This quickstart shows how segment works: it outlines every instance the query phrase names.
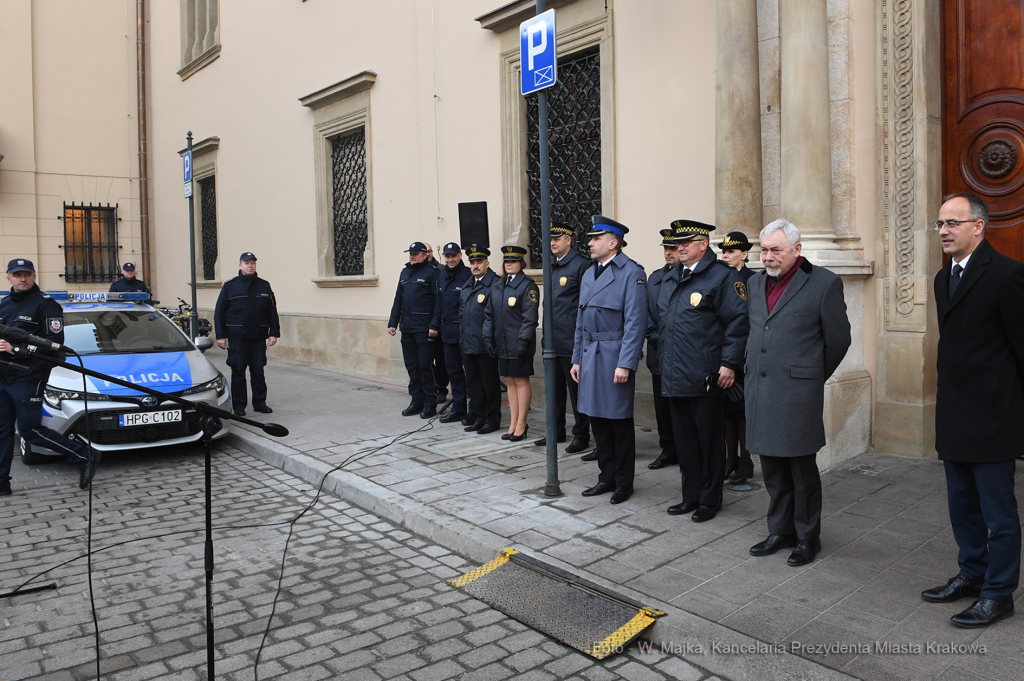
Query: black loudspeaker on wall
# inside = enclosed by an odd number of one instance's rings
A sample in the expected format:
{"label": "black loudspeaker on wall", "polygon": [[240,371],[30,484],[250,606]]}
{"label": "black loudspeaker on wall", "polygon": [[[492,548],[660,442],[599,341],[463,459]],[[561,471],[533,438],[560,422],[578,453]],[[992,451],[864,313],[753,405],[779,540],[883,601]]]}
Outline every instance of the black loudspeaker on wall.
{"label": "black loudspeaker on wall", "polygon": [[464,250],[471,245],[475,245],[489,248],[489,235],[487,209],[486,201],[458,203],[461,246]]}

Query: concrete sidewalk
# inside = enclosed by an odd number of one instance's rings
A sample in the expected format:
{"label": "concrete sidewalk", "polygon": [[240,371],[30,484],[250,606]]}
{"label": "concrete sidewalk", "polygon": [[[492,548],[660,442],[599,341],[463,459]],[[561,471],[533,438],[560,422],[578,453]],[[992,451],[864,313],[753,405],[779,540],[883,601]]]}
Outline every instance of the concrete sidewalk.
{"label": "concrete sidewalk", "polygon": [[[267,369],[273,420],[289,427],[291,436],[274,441],[255,429],[234,427],[233,444],[317,485],[328,471],[354,456],[344,468],[329,475],[326,490],[482,564],[509,545],[670,613],[653,626],[652,639],[716,674],[732,679],[924,679],[1024,679],[1024,618],[1020,614],[983,631],[956,629],[947,618],[970,603],[927,605],[918,594],[957,573],[956,550],[949,524],[942,464],[867,453],[824,473],[823,550],[817,562],[797,569],[786,565],[787,550],[768,558],[751,558],[748,548],[768,535],[764,517],[769,501],[755,472],[755,492],[725,494],[725,506],[715,519],[702,525],[664,511],[682,499],[678,467],[649,471],[646,466],[659,453],[656,434],[638,429],[636,493],[627,503],[612,507],[605,496],[587,499],[579,494],[597,481],[597,466],[563,454],[558,467],[565,497],[544,498],[545,452],[528,444],[543,434],[543,412],[535,409],[530,418],[530,438],[522,444],[502,441],[499,432],[484,436],[464,433],[461,426],[400,417],[409,399],[404,385],[272,360]],[[206,353],[228,375],[223,351]]]}

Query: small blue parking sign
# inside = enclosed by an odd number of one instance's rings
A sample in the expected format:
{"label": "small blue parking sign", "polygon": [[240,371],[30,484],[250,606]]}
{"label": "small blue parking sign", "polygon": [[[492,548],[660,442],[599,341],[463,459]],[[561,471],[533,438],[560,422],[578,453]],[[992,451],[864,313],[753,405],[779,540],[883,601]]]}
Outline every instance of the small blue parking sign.
{"label": "small blue parking sign", "polygon": [[183,156],[184,186],[184,194],[185,198],[189,198],[192,194],[192,172],[191,151],[187,151]]}
{"label": "small blue parking sign", "polygon": [[521,89],[523,96],[554,85],[557,81],[555,10],[549,10],[522,23],[520,27],[521,45],[521,68],[522,78]]}

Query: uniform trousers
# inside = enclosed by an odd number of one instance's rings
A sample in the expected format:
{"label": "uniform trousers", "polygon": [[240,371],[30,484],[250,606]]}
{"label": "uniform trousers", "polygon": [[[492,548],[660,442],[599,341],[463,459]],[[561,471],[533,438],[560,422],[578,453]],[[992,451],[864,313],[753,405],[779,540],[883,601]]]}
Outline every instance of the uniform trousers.
{"label": "uniform trousers", "polygon": [[252,403],[254,407],[265,406],[267,397],[267,387],[264,370],[267,363],[267,350],[266,339],[229,338],[227,364],[231,369],[231,393],[232,405],[235,410],[243,410],[247,405],[247,388],[245,371],[249,369],[249,379],[252,390]]}
{"label": "uniform trousers", "polygon": [[[739,405],[738,412],[727,409],[724,415],[726,451],[726,472],[739,477],[752,478],[754,469],[751,455],[746,446],[746,423],[742,400]],[[734,410],[736,405],[730,405]]]}
{"label": "uniform trousers", "polygon": [[617,419],[590,417],[591,426],[596,440],[596,455],[600,471],[598,483],[613,484],[618,488],[632,488],[635,471],[635,434],[633,418]]}
{"label": "uniform trousers", "polygon": [[[434,350],[434,361],[432,365],[432,372],[437,396],[447,396],[449,380],[446,364],[446,353],[444,344],[441,340],[440,335],[429,341]],[[439,399],[438,402],[443,402],[443,399]]]}
{"label": "uniform trousers", "polygon": [[466,379],[464,371],[464,363],[459,343],[443,343],[447,377],[450,382],[453,400],[451,414],[467,413],[467,398]]}
{"label": "uniform trousers", "polygon": [[46,380],[33,381],[16,381],[8,383],[0,383],[0,489],[10,489],[10,475],[14,452],[15,422],[19,434],[30,445],[60,453],[64,459],[82,469],[87,465],[89,450],[86,445],[69,439],[41,425],[42,417],[43,393]]}
{"label": "uniform trousers", "polygon": [[682,476],[683,503],[698,503],[705,506],[718,507],[722,504],[722,490],[725,460],[724,451],[724,398],[720,396],[702,396],[698,397],[668,397],[678,460]]}
{"label": "uniform trousers", "polygon": [[589,440],[590,430],[590,419],[587,415],[579,413],[577,406],[578,400],[578,383],[572,379],[570,372],[572,365],[571,357],[557,356],[555,364],[556,388],[555,397],[557,425],[557,434],[560,436],[566,433],[566,402],[567,392],[570,399],[574,415],[574,424],[572,431],[574,438],[579,437],[584,440]]}
{"label": "uniform trousers", "polygon": [[997,600],[1009,599],[1018,586],[1020,571],[1021,529],[1014,489],[1015,460],[985,463],[974,463],[945,460],[949,512],[953,534],[959,548],[958,560],[961,574],[972,579],[984,578],[981,597]]}
{"label": "uniform trousers", "polygon": [[499,426],[501,419],[500,405],[501,407],[500,386],[497,359],[486,354],[463,354],[467,388],[470,396],[471,415],[478,421],[483,421],[485,425]]}
{"label": "uniform trousers", "polygon": [[661,379],[659,374],[652,373],[653,392],[656,421],[662,455],[674,462],[677,460],[677,455],[668,398],[664,397],[661,392]]}
{"label": "uniform trousers", "polygon": [[799,540],[813,541],[820,536],[822,494],[819,471],[816,462],[816,454],[791,457],[760,456],[761,465],[765,486],[770,496],[767,520],[770,533],[778,535],[796,535]]}
{"label": "uniform trousers", "polygon": [[409,393],[412,399],[412,405],[424,408],[436,406],[437,400],[433,368],[437,347],[441,341],[430,341],[427,331],[416,333],[402,333],[401,341],[404,362],[410,378],[409,387]]}

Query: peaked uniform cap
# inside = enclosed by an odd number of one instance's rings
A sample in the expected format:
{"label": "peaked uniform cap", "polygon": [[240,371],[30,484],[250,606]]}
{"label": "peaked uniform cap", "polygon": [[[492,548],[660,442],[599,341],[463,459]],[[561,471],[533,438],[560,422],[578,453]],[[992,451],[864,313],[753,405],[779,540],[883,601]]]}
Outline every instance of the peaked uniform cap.
{"label": "peaked uniform cap", "polygon": [[692,220],[679,219],[672,222],[671,225],[674,231],[674,238],[678,241],[688,240],[702,236],[709,238],[710,232],[716,230],[715,226],[708,224]]}
{"label": "peaked uniform cap", "polygon": [[488,248],[475,245],[470,245],[467,251],[468,260],[479,260],[488,258],[491,254]]}
{"label": "peaked uniform cap", "polygon": [[588,236],[594,236],[606,233],[612,233],[622,237],[629,232],[629,228],[622,224],[610,218],[600,215],[594,215],[592,218],[593,226],[592,230],[587,233]]}
{"label": "peaked uniform cap", "polygon": [[503,254],[503,261],[510,261],[519,260],[525,262],[525,258],[527,254],[527,249],[523,247],[515,245],[502,246],[501,250]]}
{"label": "peaked uniform cap", "polygon": [[728,232],[725,238],[718,246],[720,250],[729,249],[737,249],[745,251],[749,251],[753,245],[744,233],[738,231]]}

